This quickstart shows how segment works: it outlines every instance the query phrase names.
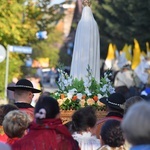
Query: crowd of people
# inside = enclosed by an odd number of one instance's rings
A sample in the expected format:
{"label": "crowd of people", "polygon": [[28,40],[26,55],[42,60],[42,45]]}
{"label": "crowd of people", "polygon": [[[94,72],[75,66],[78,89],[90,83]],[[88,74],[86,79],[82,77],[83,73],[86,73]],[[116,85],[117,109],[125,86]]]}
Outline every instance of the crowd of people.
{"label": "crowd of people", "polygon": [[[43,93],[32,84],[32,82],[27,79],[19,79],[15,85],[10,85],[6,88],[14,93],[14,103],[0,105],[0,149],[9,150],[130,150],[146,150],[150,149],[150,138],[149,134],[150,132],[149,121],[150,105],[148,99],[144,97],[138,95],[127,98],[122,94],[118,92],[112,94],[108,97],[104,97],[98,100],[106,105],[106,116],[98,120],[96,114],[95,108],[91,106],[87,106],[76,111],[72,116],[72,120],[68,124],[63,124],[60,115],[60,108],[57,100],[52,97],[50,97],[48,93]],[[41,94],[35,105],[35,107],[31,105],[35,93]]]}
{"label": "crowd of people", "polygon": [[[118,71],[112,70],[112,77],[111,79],[114,86],[116,92],[120,93],[127,99],[131,97],[136,95],[137,96],[141,96],[149,99],[150,95],[150,73],[148,68],[146,68],[144,73],[141,75],[142,70],[139,72],[139,76],[134,70],[131,69],[131,65],[127,64],[124,64]],[[102,70],[102,74],[103,72],[105,70]],[[139,77],[140,75],[143,77]]]}

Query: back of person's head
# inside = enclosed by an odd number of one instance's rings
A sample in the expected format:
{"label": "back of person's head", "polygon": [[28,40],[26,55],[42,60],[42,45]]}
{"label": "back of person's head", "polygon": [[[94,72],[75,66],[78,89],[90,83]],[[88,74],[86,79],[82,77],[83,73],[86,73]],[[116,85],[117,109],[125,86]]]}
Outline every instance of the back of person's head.
{"label": "back of person's head", "polygon": [[79,132],[82,131],[87,131],[87,128],[90,128],[88,127],[93,128],[95,125],[97,120],[96,117],[95,110],[92,106],[88,106],[83,108],[82,108],[78,110],[73,114],[72,119],[72,130],[75,131]]}
{"label": "back of person's head", "polygon": [[47,119],[53,119],[57,117],[57,116],[60,112],[59,104],[58,104],[57,100],[49,96],[40,96],[38,102],[36,103],[35,110],[35,118],[38,120],[46,118]]}
{"label": "back of person's head", "polygon": [[106,110],[109,112],[119,112],[120,114],[124,114],[124,110],[123,109],[121,110],[122,109],[117,109],[113,107],[109,106],[106,106]]}
{"label": "back of person's head", "polygon": [[50,96],[50,92],[46,91],[45,91],[40,95],[43,96]]}
{"label": "back of person's head", "polygon": [[27,89],[16,89],[14,93],[15,101],[16,102],[22,102],[29,103],[30,104],[34,95],[35,94],[31,93],[33,92]]}
{"label": "back of person's head", "polygon": [[130,97],[130,98],[126,100],[125,104],[125,108],[124,113],[126,113],[131,106],[136,103],[141,101],[145,101],[144,100],[142,97],[138,96],[132,96],[134,97]]}
{"label": "back of person's head", "polygon": [[118,112],[122,114],[124,113],[124,104],[126,100],[124,96],[120,93],[113,93],[108,97],[104,97],[100,99],[100,102],[104,103],[106,106],[107,111],[110,112],[114,112],[112,111]]}
{"label": "back of person's head", "polygon": [[123,138],[123,133],[121,127],[121,122],[117,120],[112,119],[107,121],[103,124],[103,125],[101,129],[101,132],[100,133],[102,145],[107,145],[111,147],[119,147],[123,145],[125,141],[124,136]]}
{"label": "back of person's head", "polygon": [[123,121],[122,122],[122,127],[125,137],[128,141],[130,143],[133,145],[150,144],[150,111],[150,103],[145,101],[140,101],[142,102],[139,102],[130,107],[128,111],[124,117]]}
{"label": "back of person's head", "polygon": [[8,144],[1,142],[0,143],[0,150],[11,150],[11,148]]}
{"label": "back of person's head", "polygon": [[27,114],[26,113],[19,110],[14,110],[8,113],[7,114],[4,119],[3,124],[4,131],[8,137],[13,138],[17,137],[20,138],[24,135],[25,131],[28,127],[30,122],[30,120]]}
{"label": "back of person's head", "polygon": [[0,105],[0,125],[2,125],[2,123],[6,114],[11,111],[13,110],[17,110],[20,109],[16,106],[12,104],[2,104],[4,105]]}
{"label": "back of person's head", "polygon": [[32,92],[30,90],[26,89],[16,89],[15,92],[15,98],[22,97],[26,97],[27,96],[29,91]]}

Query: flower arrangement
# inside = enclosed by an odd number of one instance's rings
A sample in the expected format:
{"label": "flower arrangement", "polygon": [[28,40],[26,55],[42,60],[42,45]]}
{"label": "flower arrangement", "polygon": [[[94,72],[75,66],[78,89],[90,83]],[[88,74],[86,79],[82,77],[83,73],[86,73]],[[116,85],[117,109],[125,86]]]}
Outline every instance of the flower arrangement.
{"label": "flower arrangement", "polygon": [[98,99],[102,98],[103,97],[107,97],[112,93],[114,93],[114,87],[113,87],[110,79],[108,78],[112,75],[111,74],[109,70],[104,73],[104,77],[101,77],[99,84],[95,79],[96,78],[92,77],[91,70],[89,66],[88,65],[87,71],[88,75],[87,76],[83,81],[83,79],[79,80],[77,78],[73,79],[73,77],[68,75],[68,74],[61,69],[58,69],[60,75],[59,79],[57,83],[58,87],[58,91],[57,91],[54,93],[52,93],[54,98],[55,97],[58,100],[60,107],[63,110],[76,110],[82,107],[84,107],[88,105],[92,105],[92,106],[96,107],[97,110],[103,110],[105,109],[105,105],[102,104]]}

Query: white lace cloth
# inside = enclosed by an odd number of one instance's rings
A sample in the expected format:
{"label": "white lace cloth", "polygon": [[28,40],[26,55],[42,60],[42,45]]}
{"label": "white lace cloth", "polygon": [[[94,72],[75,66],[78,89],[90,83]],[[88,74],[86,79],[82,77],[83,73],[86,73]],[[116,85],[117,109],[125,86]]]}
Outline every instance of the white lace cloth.
{"label": "white lace cloth", "polygon": [[125,149],[125,147],[123,145],[119,147],[111,147],[107,145],[105,145],[98,149],[99,150],[128,150],[130,149]]}
{"label": "white lace cloth", "polygon": [[90,132],[82,132],[82,134],[79,134],[75,132],[73,135],[72,135],[75,140],[78,141],[79,147],[80,145],[81,150],[97,150],[100,146],[100,140],[95,137],[97,136],[92,136]]}

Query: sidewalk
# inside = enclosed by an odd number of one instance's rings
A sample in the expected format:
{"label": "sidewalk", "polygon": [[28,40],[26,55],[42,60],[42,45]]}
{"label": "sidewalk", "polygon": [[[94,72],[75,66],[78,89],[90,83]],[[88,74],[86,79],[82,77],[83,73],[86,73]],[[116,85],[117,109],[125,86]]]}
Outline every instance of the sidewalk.
{"label": "sidewalk", "polygon": [[57,86],[53,87],[50,87],[49,83],[45,83],[43,84],[44,92],[48,92],[52,93],[58,90],[58,87]]}

